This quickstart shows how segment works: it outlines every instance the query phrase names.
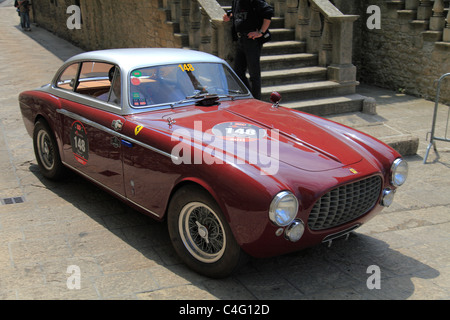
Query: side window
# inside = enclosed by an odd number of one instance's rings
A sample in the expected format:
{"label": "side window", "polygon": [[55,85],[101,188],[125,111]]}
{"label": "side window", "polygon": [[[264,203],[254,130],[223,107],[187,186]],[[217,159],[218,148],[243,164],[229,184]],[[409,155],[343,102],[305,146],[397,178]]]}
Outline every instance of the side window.
{"label": "side window", "polygon": [[[115,79],[116,70],[119,74],[119,69],[115,65],[99,62],[83,62],[81,68],[78,84],[75,91],[78,93],[93,97],[103,101],[107,101],[118,104],[121,100],[116,98],[120,97],[120,77]],[[112,85],[117,80],[118,88]]]}
{"label": "side window", "polygon": [[75,84],[75,81],[77,76],[79,65],[79,63],[75,63],[73,64],[68,66],[61,74],[56,84],[57,87],[65,90],[72,91]]}

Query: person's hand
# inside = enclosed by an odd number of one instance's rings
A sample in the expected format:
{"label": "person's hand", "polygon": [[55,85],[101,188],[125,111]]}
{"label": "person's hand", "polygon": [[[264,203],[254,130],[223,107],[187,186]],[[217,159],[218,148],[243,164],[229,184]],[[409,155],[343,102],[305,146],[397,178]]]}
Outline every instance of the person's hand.
{"label": "person's hand", "polygon": [[253,40],[258,38],[262,36],[262,34],[258,31],[253,31],[249,33],[247,34],[249,35],[247,35],[249,39],[253,39]]}
{"label": "person's hand", "polygon": [[225,22],[229,22],[231,20],[230,16],[229,16],[225,13],[223,16],[223,21]]}

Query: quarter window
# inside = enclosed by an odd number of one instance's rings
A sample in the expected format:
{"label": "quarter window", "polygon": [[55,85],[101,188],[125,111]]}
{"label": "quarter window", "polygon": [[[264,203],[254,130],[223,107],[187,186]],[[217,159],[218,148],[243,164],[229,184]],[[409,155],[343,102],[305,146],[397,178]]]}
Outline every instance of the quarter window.
{"label": "quarter window", "polygon": [[58,88],[70,91],[74,91],[73,90],[78,72],[79,65],[80,64],[76,63],[75,64],[69,65],[61,74],[58,80],[57,81],[56,85]]}

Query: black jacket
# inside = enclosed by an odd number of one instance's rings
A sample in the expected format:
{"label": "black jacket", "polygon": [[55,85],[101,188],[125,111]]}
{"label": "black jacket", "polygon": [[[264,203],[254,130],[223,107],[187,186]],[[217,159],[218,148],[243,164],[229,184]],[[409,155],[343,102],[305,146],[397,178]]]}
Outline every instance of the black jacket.
{"label": "black jacket", "polygon": [[236,32],[246,33],[260,29],[262,25],[264,18],[269,20],[273,17],[274,13],[273,7],[267,4],[265,0],[233,0],[231,12],[232,12],[233,30],[234,36]]}

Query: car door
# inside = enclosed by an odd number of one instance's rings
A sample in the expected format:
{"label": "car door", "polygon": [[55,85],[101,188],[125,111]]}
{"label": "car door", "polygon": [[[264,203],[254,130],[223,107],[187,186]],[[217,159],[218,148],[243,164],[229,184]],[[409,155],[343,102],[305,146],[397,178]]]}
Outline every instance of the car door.
{"label": "car door", "polygon": [[62,113],[63,135],[63,162],[76,171],[96,182],[114,193],[124,196],[122,160],[122,147],[120,138],[120,133],[125,122],[124,117],[120,116],[121,102],[121,78],[119,68],[111,64],[92,61],[86,61],[69,66],[56,83],[56,87],[69,92],[66,94],[62,94],[60,115]]}

